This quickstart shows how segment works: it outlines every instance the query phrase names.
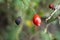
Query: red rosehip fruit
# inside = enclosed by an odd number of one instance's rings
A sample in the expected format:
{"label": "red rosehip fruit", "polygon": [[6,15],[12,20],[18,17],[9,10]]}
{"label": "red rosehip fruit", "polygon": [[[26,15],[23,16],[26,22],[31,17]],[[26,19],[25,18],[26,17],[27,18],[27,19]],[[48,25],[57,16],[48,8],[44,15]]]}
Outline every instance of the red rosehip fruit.
{"label": "red rosehip fruit", "polygon": [[49,4],[49,8],[53,9],[54,11],[55,9],[54,4]]}
{"label": "red rosehip fruit", "polygon": [[38,14],[34,14],[33,18],[33,22],[36,26],[40,26],[41,22],[41,19]]}

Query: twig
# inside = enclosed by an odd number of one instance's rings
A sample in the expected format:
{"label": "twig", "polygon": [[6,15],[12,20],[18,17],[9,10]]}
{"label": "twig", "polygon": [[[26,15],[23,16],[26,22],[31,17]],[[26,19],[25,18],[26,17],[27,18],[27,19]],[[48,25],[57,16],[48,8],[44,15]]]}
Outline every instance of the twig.
{"label": "twig", "polygon": [[56,10],[45,20],[48,21],[56,12],[60,9],[60,5],[59,4],[56,8]]}
{"label": "twig", "polygon": [[51,23],[47,24],[45,29],[44,30],[45,33],[47,33],[49,25],[51,25],[49,24]]}
{"label": "twig", "polygon": [[45,20],[48,21],[55,13],[56,12],[59,10],[57,9]]}

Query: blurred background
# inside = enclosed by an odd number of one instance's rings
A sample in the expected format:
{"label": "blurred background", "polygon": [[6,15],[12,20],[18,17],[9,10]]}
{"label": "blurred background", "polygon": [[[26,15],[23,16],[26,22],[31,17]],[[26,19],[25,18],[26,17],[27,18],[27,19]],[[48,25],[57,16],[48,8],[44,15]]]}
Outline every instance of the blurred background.
{"label": "blurred background", "polygon": [[[51,3],[55,5],[53,6],[55,6],[60,4],[60,0],[0,0],[0,40],[60,40],[60,10],[58,10],[46,23],[46,18],[48,18],[50,16],[52,12],[54,12],[54,10],[51,10],[53,9],[49,8],[49,4],[51,4]],[[33,19],[32,21],[33,17],[33,16],[36,12],[41,18],[41,22],[40,26],[35,27],[37,26],[33,23],[32,24]]]}

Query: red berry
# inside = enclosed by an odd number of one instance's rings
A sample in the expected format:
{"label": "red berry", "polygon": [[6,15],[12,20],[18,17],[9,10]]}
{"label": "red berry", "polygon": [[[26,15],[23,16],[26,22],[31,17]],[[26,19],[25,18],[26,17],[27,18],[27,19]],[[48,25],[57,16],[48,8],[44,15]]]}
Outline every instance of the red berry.
{"label": "red berry", "polygon": [[41,22],[41,19],[38,14],[34,14],[33,18],[33,22],[36,26],[40,26]]}
{"label": "red berry", "polygon": [[54,11],[55,9],[54,4],[49,4],[49,8],[53,9]]}

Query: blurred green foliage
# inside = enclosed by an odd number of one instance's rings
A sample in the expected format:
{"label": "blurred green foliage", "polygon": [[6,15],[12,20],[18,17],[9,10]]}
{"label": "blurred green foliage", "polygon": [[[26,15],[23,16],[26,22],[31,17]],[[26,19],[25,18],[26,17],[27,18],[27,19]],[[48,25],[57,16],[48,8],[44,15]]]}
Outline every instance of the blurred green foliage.
{"label": "blurred green foliage", "polygon": [[[42,29],[42,31],[40,30],[40,27],[42,27],[42,26],[39,26],[39,29],[38,30],[33,29],[35,28],[35,25],[31,23],[32,25],[31,29],[30,27],[29,28],[27,27],[28,25],[26,24],[26,20],[32,20],[32,18],[35,13],[37,13],[41,18],[46,18],[50,16],[51,13],[53,12],[54,10],[49,9],[49,7],[48,7],[50,3],[53,3],[54,5],[58,5],[59,4],[60,0],[0,0],[0,5],[1,7],[0,7],[0,12],[2,11],[5,12],[7,14],[6,16],[7,16],[8,23],[5,30],[4,29],[0,30],[1,32],[0,34],[1,37],[0,37],[0,40],[4,39],[3,40],[25,40],[25,38],[24,35],[28,36],[26,40],[30,40],[31,35],[32,37],[36,37],[34,35],[38,35],[36,33],[39,32],[40,35],[39,36],[41,36],[42,40],[52,40],[52,36],[51,37],[52,33],[49,32],[47,31],[48,33],[45,33],[44,30]],[[54,21],[59,20],[57,17],[60,15],[60,11],[59,10],[53,16],[50,20],[48,20],[48,23],[51,23],[51,22],[54,24]],[[22,23],[20,25],[16,25],[15,20],[18,16],[21,16],[22,19]],[[60,36],[60,33],[59,32],[56,32],[55,36],[57,40],[60,40],[59,36]],[[45,29],[46,26],[47,24],[45,24],[45,25],[43,24],[44,25],[44,29]],[[25,26],[23,26],[25,23],[26,27]],[[42,23],[44,22],[42,21]],[[55,22],[55,24],[57,23]],[[1,13],[0,14],[1,15]],[[44,20],[44,21],[46,21]],[[4,33],[2,34],[2,33]],[[57,22],[58,23],[58,22]],[[1,25],[1,24],[0,25]],[[51,29],[52,30],[52,29]],[[27,31],[27,32],[26,32]],[[27,34],[27,35],[26,35]],[[50,35],[51,34],[51,35]],[[21,37],[22,36],[22,37]],[[37,36],[36,36],[37,37]],[[22,39],[21,39],[22,38]],[[38,39],[37,40],[38,40]]]}

